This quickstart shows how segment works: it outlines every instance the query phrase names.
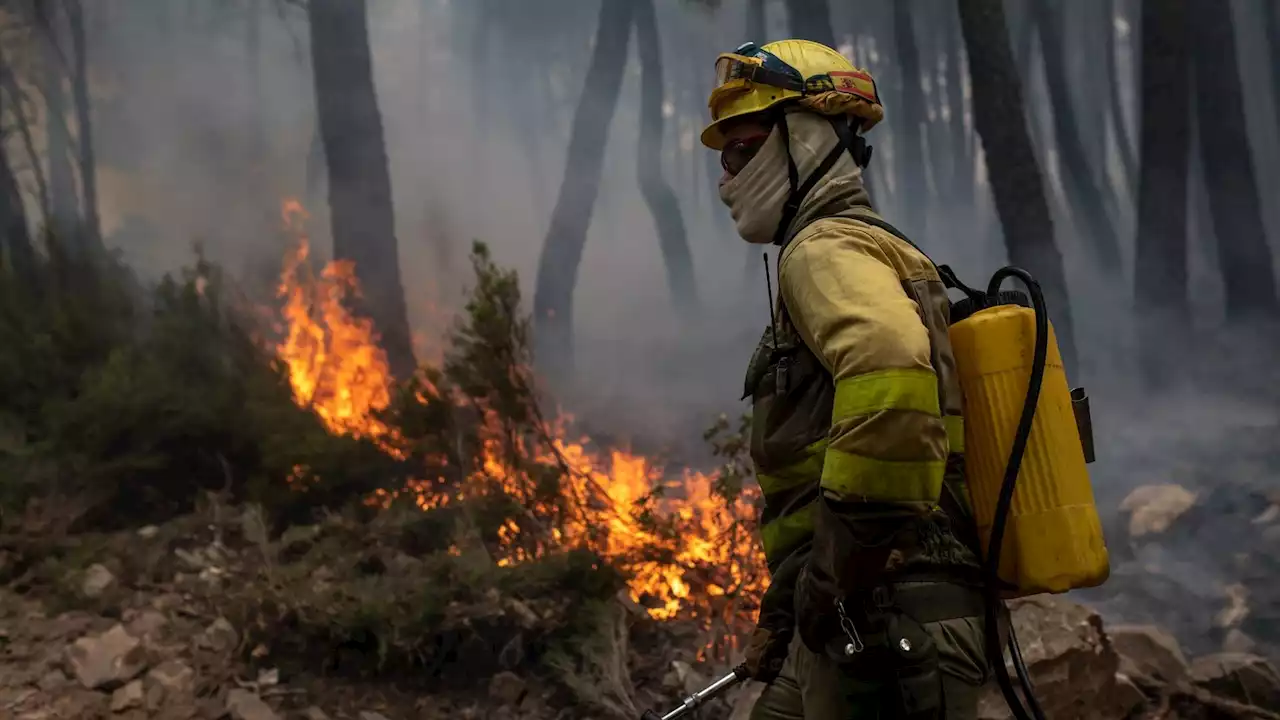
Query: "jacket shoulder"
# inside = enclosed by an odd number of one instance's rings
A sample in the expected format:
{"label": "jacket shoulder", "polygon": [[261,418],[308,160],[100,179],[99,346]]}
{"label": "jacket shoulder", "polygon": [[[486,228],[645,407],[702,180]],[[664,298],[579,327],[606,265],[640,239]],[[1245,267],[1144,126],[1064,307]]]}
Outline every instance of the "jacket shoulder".
{"label": "jacket shoulder", "polygon": [[781,264],[786,265],[789,258],[796,253],[824,255],[830,253],[834,262],[839,254],[855,253],[876,259],[892,268],[904,282],[923,279],[932,280],[939,278],[931,260],[915,247],[887,230],[852,217],[830,217],[817,220],[799,232],[783,251]]}

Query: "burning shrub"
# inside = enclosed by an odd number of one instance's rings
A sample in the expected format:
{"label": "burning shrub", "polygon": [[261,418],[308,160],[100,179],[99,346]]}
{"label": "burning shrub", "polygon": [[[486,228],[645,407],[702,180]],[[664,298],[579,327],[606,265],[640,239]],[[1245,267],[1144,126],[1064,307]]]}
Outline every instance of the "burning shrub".
{"label": "burning shrub", "polygon": [[[499,268],[481,243],[471,253],[476,282],[448,339],[440,368],[421,367],[412,377],[393,380],[371,324],[347,308],[357,290],[351,265],[336,262],[314,271],[300,229],[278,286],[281,325],[268,334],[214,265],[203,261],[122,307],[117,325],[128,329],[96,354],[56,358],[74,376],[74,391],[31,395],[32,410],[17,402],[1,407],[24,424],[23,453],[5,456],[27,468],[51,467],[59,495],[85,501],[80,529],[150,523],[190,511],[197,497],[213,489],[225,503],[252,502],[262,506],[264,566],[226,590],[251,634],[281,663],[322,661],[341,667],[354,652],[360,668],[377,672],[432,672],[452,663],[475,677],[490,669],[543,661],[569,684],[586,688],[602,672],[611,701],[627,706],[629,691],[621,676],[629,656],[617,642],[635,620],[680,620],[711,658],[724,658],[753,618],[765,580],[762,555],[752,531],[759,492],[748,486],[743,432],[723,418],[707,437],[725,464],[713,475],[688,470],[671,475],[647,458],[570,436],[571,419],[545,416],[533,371],[529,326],[515,273]],[[10,311],[13,321],[0,330],[38,348],[42,324]],[[631,600],[626,616],[616,616],[619,589]]]}

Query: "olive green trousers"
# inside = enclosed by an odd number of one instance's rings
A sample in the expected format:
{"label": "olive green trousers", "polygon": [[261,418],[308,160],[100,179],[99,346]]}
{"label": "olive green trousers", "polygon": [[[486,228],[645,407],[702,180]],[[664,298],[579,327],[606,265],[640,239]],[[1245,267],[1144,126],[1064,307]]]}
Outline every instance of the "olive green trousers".
{"label": "olive green trousers", "polygon": [[[898,713],[894,688],[886,686],[885,682],[860,679],[827,657],[810,651],[797,636],[790,645],[788,657],[778,677],[763,692],[751,712],[750,720],[896,720],[901,717]],[[924,625],[938,647],[938,661],[942,684],[943,708],[934,716],[922,716],[919,720],[977,720],[979,694],[988,677],[988,667],[983,650],[983,622],[981,618],[958,618]]]}

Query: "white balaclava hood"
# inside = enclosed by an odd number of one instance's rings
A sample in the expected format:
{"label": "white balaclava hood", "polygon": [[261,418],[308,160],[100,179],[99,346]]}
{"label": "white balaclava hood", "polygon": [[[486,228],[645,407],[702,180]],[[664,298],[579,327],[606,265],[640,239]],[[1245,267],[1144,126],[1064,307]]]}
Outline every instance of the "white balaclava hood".
{"label": "white balaclava hood", "polygon": [[[790,191],[788,172],[788,150],[781,135],[783,125],[778,123],[762,147],[740,173],[721,185],[719,189],[722,200],[729,209],[741,237],[749,243],[766,244],[774,241]],[[796,112],[788,114],[786,123],[790,138],[790,154],[797,167],[799,184],[803,184],[840,140],[827,119],[814,113]]]}

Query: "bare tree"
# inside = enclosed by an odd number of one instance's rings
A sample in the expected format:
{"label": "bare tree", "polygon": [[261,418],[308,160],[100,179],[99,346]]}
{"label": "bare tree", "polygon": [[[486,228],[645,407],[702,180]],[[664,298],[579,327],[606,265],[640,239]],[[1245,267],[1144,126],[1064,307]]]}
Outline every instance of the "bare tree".
{"label": "bare tree", "polygon": [[45,100],[46,159],[48,170],[50,198],[49,227],[63,242],[77,245],[80,241],[78,200],[71,160],[71,141],[66,122],[65,98],[63,85],[67,69],[64,54],[61,49],[61,27],[59,5],[49,2],[34,2],[34,17],[40,31],[36,40],[41,50],[41,92]]}
{"label": "bare tree", "polygon": [[328,192],[335,259],[352,260],[364,295],[361,310],[372,319],[380,335],[392,373],[401,379],[412,373],[415,367],[399,263],[391,185],[381,117],[373,77],[365,0],[311,0],[307,5],[311,36],[311,54],[319,128],[327,168]]}
{"label": "bare tree", "polygon": [[1027,129],[1020,81],[1014,61],[1001,0],[959,0],[961,25],[967,51],[975,125],[985,153],[996,208],[1003,228],[1010,261],[1032,273],[1044,289],[1065,363],[1073,368],[1076,357],[1070,308],[1062,257],[1054,241],[1054,230],[1041,174]]}
{"label": "bare tree", "polygon": [[24,150],[29,160],[29,165],[36,189],[36,195],[40,212],[47,216],[50,208],[49,192],[40,156],[36,148],[30,122],[23,106],[26,96],[21,87],[4,52],[0,49],[0,93],[9,93],[9,112],[12,123],[12,131],[17,132],[22,142]]}
{"label": "bare tree", "polygon": [[1169,382],[1174,365],[1166,359],[1167,347],[1179,345],[1168,333],[1181,333],[1188,315],[1187,268],[1187,192],[1190,134],[1191,91],[1188,82],[1191,70],[1188,42],[1188,0],[1143,0],[1141,11],[1141,78],[1140,169],[1138,189],[1138,222],[1135,265],[1144,270],[1135,274],[1135,304],[1140,316],[1141,361],[1149,381],[1161,386]]}
{"label": "bare tree", "polygon": [[1272,86],[1272,96],[1278,123],[1280,120],[1280,8],[1276,2],[1262,2],[1262,9],[1264,16],[1264,30],[1267,37],[1270,61]]}
{"label": "bare tree", "polygon": [[74,70],[71,76],[73,101],[78,135],[77,140],[77,156],[83,202],[83,229],[87,236],[85,240],[92,248],[102,248],[101,225],[98,208],[97,175],[91,106],[91,101],[88,88],[88,56],[82,0],[65,0],[74,58]]}
{"label": "bare tree", "polygon": [[971,139],[965,122],[966,112],[962,82],[963,50],[961,46],[961,32],[958,15],[953,6],[946,11],[946,19],[941,24],[942,42],[946,66],[944,75],[946,90],[946,102],[950,115],[948,122],[953,159],[951,170],[950,192],[952,201],[961,207],[970,207],[974,199],[975,185],[973,175],[974,154]]}
{"label": "bare tree", "polygon": [[1031,0],[1031,10],[1038,32],[1046,74],[1047,85],[1053,109],[1051,114],[1059,158],[1062,165],[1067,198],[1079,227],[1085,232],[1087,242],[1102,270],[1110,275],[1122,272],[1118,235],[1107,213],[1103,189],[1099,186],[1098,176],[1090,166],[1088,152],[1083,141],[1071,97],[1066,63],[1067,53],[1063,35],[1063,9],[1058,0]]}
{"label": "bare tree", "polygon": [[786,0],[788,24],[792,38],[811,40],[832,47],[836,45],[831,22],[830,10],[827,0]]}
{"label": "bare tree", "polygon": [[[30,279],[34,266],[34,254],[30,238],[29,229],[19,186],[7,153],[5,128],[0,125],[0,270],[7,265],[17,278]],[[0,116],[3,115],[6,93],[0,90]],[[6,72],[6,68],[0,64],[0,73]],[[10,97],[9,101],[16,104],[16,99]]]}
{"label": "bare tree", "polygon": [[1195,98],[1202,159],[1225,288],[1227,318],[1234,321],[1263,317],[1273,317],[1280,305],[1278,301],[1272,254],[1266,236],[1245,116],[1232,15],[1227,8],[1214,0],[1191,0],[1190,9],[1193,31],[1191,47],[1196,89]]}
{"label": "bare tree", "polygon": [[922,237],[927,234],[924,220],[929,212],[929,188],[925,173],[924,130],[926,115],[922,85],[922,69],[913,18],[913,0],[896,0],[892,4],[892,23],[902,91],[900,116],[894,125],[899,173],[901,180],[899,192],[903,202],[912,212],[899,219],[907,233]]}
{"label": "bare tree", "polygon": [[1119,42],[1119,34],[1117,28],[1117,0],[1106,0],[1105,26],[1105,70],[1109,93],[1110,119],[1120,157],[1126,189],[1132,192],[1132,184],[1136,179],[1137,163],[1133,143],[1125,118],[1124,101],[1120,87],[1117,57],[1117,46]]}
{"label": "bare tree", "polygon": [[569,371],[572,361],[573,295],[579,266],[599,189],[603,157],[609,129],[618,101],[634,10],[633,0],[603,0],[598,20],[594,49],[580,99],[574,116],[564,175],[540,258],[534,296],[534,315],[537,355],[540,363],[559,372]]}
{"label": "bare tree", "polygon": [[638,179],[641,192],[653,218],[664,260],[669,288],[676,306],[686,312],[695,310],[698,304],[691,253],[678,199],[662,172],[662,144],[664,129],[663,107],[664,95],[662,55],[653,0],[635,0],[634,16],[641,72],[640,127],[637,160]]}

